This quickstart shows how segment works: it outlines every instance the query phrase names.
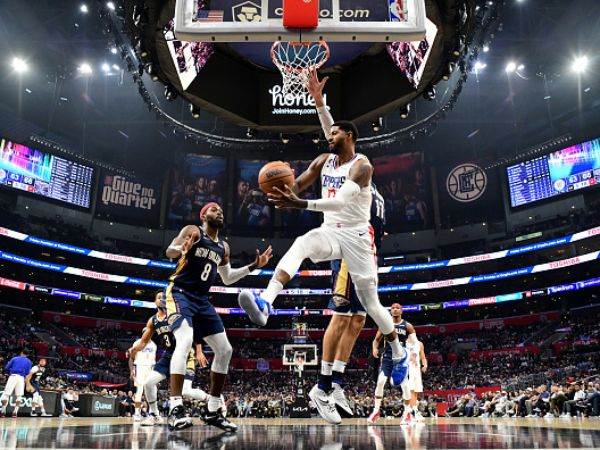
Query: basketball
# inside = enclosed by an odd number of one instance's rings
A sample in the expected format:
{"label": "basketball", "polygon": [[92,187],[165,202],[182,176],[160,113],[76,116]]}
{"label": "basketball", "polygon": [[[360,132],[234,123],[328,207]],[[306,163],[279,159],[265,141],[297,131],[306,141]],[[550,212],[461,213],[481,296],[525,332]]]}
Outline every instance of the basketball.
{"label": "basketball", "polygon": [[260,189],[266,194],[275,192],[273,187],[277,187],[283,190],[285,185],[292,187],[295,180],[294,173],[289,164],[282,161],[274,161],[276,162],[271,162],[262,167],[259,173],[258,180]]}

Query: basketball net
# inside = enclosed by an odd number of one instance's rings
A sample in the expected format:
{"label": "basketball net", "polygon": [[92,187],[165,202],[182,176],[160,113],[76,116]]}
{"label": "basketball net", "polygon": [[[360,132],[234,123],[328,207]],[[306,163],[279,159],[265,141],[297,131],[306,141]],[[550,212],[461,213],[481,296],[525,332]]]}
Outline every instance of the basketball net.
{"label": "basketball net", "polygon": [[305,359],[305,354],[303,353],[296,353],[294,356],[294,364],[299,375],[299,377],[302,377],[303,369],[304,371]]}
{"label": "basketball net", "polygon": [[329,47],[325,41],[313,42],[286,42],[276,41],[271,48],[271,57],[275,65],[279,70],[283,79],[283,84],[282,91],[285,97],[290,96],[295,97],[307,95],[307,84],[309,77],[309,69],[319,69],[326,63],[330,56],[330,52]]}

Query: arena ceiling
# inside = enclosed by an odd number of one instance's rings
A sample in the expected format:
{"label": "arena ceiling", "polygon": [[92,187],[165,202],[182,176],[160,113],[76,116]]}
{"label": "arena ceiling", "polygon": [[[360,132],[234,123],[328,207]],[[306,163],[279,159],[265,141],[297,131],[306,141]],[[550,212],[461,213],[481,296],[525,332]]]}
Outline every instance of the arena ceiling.
{"label": "arena ceiling", "polygon": [[[226,149],[193,144],[173,135],[170,128],[156,119],[147,109],[130,77],[123,72],[124,65],[119,55],[110,53],[115,42],[98,15],[107,3],[87,1],[88,13],[81,12],[81,3],[64,0],[34,0],[29,2],[0,1],[0,41],[4,62],[0,67],[0,133],[16,138],[28,138],[33,132],[65,142],[70,148],[87,156],[122,165],[148,175],[163,176],[164,168],[177,152],[227,153]],[[501,21],[501,27],[489,45],[489,51],[480,54],[479,62],[486,65],[470,75],[456,106],[430,134],[391,151],[425,149],[433,162],[490,154],[512,152],[567,130],[588,133],[597,130],[600,114],[598,61],[593,58],[599,53],[600,23],[597,15],[588,13],[598,6],[596,0],[579,0],[575,9],[571,3],[555,0],[538,1],[507,1]],[[216,134],[245,137],[247,127],[238,127],[203,110],[199,121],[192,121],[186,101],[165,102],[162,85],[148,81],[151,97],[179,120]],[[385,118],[384,130],[392,130],[421,119],[435,104],[418,98],[408,120],[403,122],[395,111]],[[305,141],[292,143],[273,153],[309,157],[319,150]],[[587,72],[577,76],[569,70],[572,59],[579,54],[589,54],[590,66]],[[10,64],[15,55],[27,61],[29,69],[26,73],[16,74]],[[508,75],[504,67],[513,60],[524,68]],[[76,69],[86,61],[94,71],[91,75],[83,75]],[[372,134],[368,122],[362,128],[363,135]],[[251,157],[260,154],[260,148],[245,152]],[[441,82],[438,94],[448,88]],[[102,64],[110,66],[107,72],[102,71]]]}

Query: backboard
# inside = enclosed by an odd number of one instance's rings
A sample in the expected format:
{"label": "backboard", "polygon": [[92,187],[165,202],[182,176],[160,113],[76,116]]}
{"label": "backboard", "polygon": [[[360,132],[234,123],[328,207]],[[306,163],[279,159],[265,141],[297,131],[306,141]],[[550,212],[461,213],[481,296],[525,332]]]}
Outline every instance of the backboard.
{"label": "backboard", "polygon": [[[301,30],[285,28],[283,24],[283,0],[210,0],[210,9],[205,9],[203,0],[176,0],[175,15],[175,34],[177,39],[193,42],[314,42],[323,40],[329,42],[374,42],[419,41],[425,37],[425,0],[320,0],[318,26],[314,29]],[[368,12],[375,8],[385,14],[369,16]],[[358,11],[367,11],[366,16],[351,16]]]}
{"label": "backboard", "polygon": [[317,346],[313,344],[285,344],[283,350],[283,360],[282,362],[284,366],[296,366],[298,363],[298,359],[302,358],[302,366],[314,366],[318,365],[318,355]]}

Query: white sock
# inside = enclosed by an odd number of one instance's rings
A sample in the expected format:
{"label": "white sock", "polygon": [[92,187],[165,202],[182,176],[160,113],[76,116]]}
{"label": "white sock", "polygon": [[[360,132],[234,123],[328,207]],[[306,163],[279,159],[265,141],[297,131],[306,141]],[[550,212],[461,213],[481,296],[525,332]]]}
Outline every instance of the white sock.
{"label": "white sock", "polygon": [[149,412],[158,417],[160,415],[156,401],[149,403]]}
{"label": "white sock", "polygon": [[183,405],[182,397],[180,396],[173,396],[169,398],[170,411],[171,411],[177,406]]}
{"label": "white sock", "polygon": [[331,376],[332,374],[333,367],[333,363],[322,360],[321,365],[321,373],[322,375]]}
{"label": "white sock", "polygon": [[137,416],[139,416],[141,414],[140,409],[141,408],[135,408],[135,413],[133,413]]}
{"label": "white sock", "polygon": [[406,353],[402,346],[401,345],[399,340],[397,336],[394,341],[388,341],[392,350],[392,360],[396,360],[404,358],[404,357]]}
{"label": "white sock", "polygon": [[335,360],[332,367],[332,370],[338,372],[343,373],[345,372],[345,368],[347,363],[343,361],[339,360]]}
{"label": "white sock", "polygon": [[383,399],[381,398],[376,397],[375,399],[374,408],[373,412],[379,412],[382,402]]}
{"label": "white sock", "polygon": [[209,395],[208,398],[208,402],[207,407],[209,412],[216,412],[222,406],[222,402],[220,397]]}
{"label": "white sock", "polygon": [[276,298],[283,289],[283,284],[278,281],[274,279],[271,279],[265,291],[261,293],[260,297],[271,305],[273,304]]}
{"label": "white sock", "polygon": [[405,404],[404,407],[403,417],[407,416],[411,411],[412,413],[412,407],[409,405]]}

